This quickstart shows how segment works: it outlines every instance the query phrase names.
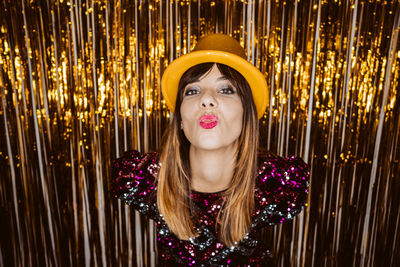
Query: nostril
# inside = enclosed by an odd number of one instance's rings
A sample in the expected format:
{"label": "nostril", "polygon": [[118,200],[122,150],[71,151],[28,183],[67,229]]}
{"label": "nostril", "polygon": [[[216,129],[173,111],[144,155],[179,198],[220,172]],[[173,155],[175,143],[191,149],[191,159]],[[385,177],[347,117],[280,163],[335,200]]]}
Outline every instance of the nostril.
{"label": "nostril", "polygon": [[209,104],[211,105],[209,106],[214,107],[214,104],[212,103]]}

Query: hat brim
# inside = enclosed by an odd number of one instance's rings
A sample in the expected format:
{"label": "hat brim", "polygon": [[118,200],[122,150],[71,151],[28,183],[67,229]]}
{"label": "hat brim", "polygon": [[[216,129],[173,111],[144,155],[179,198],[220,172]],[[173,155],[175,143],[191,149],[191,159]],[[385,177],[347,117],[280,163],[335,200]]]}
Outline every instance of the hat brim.
{"label": "hat brim", "polygon": [[168,108],[173,112],[175,109],[176,99],[179,83],[182,76],[187,70],[193,66],[203,63],[207,63],[211,62],[224,64],[238,71],[247,81],[251,89],[255,106],[257,111],[258,119],[262,117],[269,102],[269,96],[267,90],[267,83],[263,74],[255,67],[250,63],[241,57],[231,53],[212,50],[198,50],[182,56],[173,61],[167,68],[162,76],[161,85],[162,93]]}

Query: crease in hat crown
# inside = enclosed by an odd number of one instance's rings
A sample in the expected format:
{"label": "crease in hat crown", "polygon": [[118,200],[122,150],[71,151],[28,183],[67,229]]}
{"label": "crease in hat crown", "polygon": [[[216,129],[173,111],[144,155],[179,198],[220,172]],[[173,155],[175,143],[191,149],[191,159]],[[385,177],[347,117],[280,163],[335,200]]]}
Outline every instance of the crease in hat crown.
{"label": "crease in hat crown", "polygon": [[267,90],[267,84],[264,75],[246,59],[245,51],[236,39],[224,34],[211,34],[200,39],[193,51],[178,58],[169,64],[162,77],[161,83],[161,87],[164,98],[169,109],[174,113],[179,83],[184,72],[193,66],[203,63],[220,63],[229,66],[239,72],[248,82],[252,92],[254,102],[257,110],[258,118],[261,118],[269,102],[269,96]]}

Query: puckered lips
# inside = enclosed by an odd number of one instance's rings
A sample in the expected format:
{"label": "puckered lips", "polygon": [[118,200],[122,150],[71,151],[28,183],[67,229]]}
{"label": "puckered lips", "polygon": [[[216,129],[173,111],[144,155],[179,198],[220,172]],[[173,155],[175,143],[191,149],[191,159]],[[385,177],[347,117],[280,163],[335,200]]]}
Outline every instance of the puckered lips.
{"label": "puckered lips", "polygon": [[199,122],[200,126],[205,129],[211,129],[217,126],[218,122],[218,117],[214,115],[210,114],[208,114],[200,117]]}

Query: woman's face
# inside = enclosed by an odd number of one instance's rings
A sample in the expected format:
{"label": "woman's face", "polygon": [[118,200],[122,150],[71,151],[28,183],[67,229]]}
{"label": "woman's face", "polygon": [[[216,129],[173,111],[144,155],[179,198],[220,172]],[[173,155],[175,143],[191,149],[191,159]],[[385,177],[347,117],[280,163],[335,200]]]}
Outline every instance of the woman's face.
{"label": "woman's face", "polygon": [[210,71],[201,77],[198,81],[188,84],[184,89],[183,94],[183,98],[180,110],[182,121],[184,134],[191,144],[191,146],[197,149],[210,150],[227,149],[232,148],[236,149],[237,141],[240,135],[242,128],[243,109],[242,102],[236,88],[232,85],[230,81],[220,73],[218,67],[214,64]]}

